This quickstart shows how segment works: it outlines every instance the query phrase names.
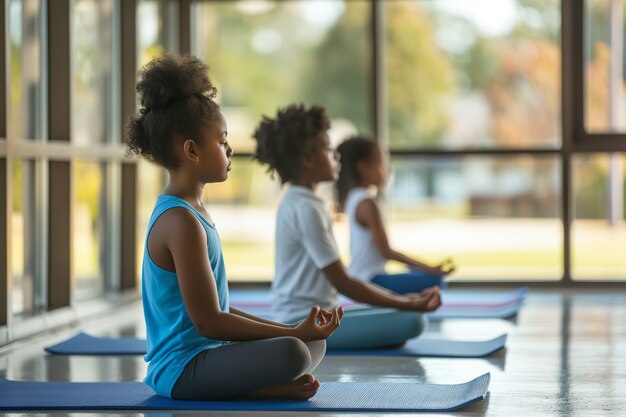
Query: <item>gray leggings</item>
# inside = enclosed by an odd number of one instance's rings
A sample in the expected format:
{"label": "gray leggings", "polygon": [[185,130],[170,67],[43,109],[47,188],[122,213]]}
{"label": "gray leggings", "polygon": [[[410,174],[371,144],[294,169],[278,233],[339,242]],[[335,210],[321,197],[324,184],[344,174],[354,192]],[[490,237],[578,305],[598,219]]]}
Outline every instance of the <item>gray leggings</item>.
{"label": "gray leggings", "polygon": [[324,357],[327,343],[323,340],[306,343],[295,337],[280,337],[269,339],[232,343],[219,347],[206,350],[198,354],[188,363],[172,389],[172,398],[182,400],[221,400],[241,397],[259,389],[290,382],[302,375],[313,371]]}

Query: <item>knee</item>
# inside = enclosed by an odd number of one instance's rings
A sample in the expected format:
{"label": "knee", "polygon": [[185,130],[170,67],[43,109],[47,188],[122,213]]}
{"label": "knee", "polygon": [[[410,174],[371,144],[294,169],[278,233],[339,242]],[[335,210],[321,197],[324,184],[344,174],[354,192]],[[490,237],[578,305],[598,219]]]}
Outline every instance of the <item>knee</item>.
{"label": "knee", "polygon": [[306,370],[308,369],[311,363],[311,355],[307,346],[306,343],[299,339],[294,337],[286,337],[281,340],[280,356],[288,373],[292,374],[296,377],[302,374]]}
{"label": "knee", "polygon": [[428,320],[426,315],[422,313],[417,313],[415,314],[414,315],[414,322],[413,327],[415,332],[415,336],[413,337],[416,337],[424,333],[428,325]]}
{"label": "knee", "polygon": [[327,344],[326,340],[322,339],[321,340],[317,340],[308,342],[306,344],[308,347],[310,353],[314,352],[318,354],[323,356],[326,352]]}

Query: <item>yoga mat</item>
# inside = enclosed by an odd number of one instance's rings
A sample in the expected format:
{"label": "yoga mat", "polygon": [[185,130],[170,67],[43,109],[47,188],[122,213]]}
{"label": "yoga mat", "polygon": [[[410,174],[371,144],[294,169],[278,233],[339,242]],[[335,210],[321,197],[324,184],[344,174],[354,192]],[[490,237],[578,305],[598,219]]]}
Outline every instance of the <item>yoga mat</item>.
{"label": "yoga mat", "polygon": [[55,354],[68,355],[142,355],[146,354],[146,340],[130,337],[119,337],[115,338],[103,337],[95,337],[82,332],[72,337],[55,345],[49,346],[44,348],[45,351]]}
{"label": "yoga mat", "polygon": [[31,382],[0,379],[0,410],[64,410],[68,411],[83,410],[223,410],[256,411],[382,411],[453,411],[485,398],[491,374],[486,373],[466,383],[449,385],[410,383],[340,382],[323,382],[316,396],[307,401],[279,400],[213,401],[180,401],[157,396],[147,385],[139,382]]}
{"label": "yoga mat", "polygon": [[[398,349],[345,350],[329,350],[327,354],[345,355],[408,356],[431,357],[482,357],[487,356],[505,347],[506,334],[493,339],[484,341],[463,341],[419,338],[408,341],[406,345]],[[146,344],[144,339],[132,338],[117,338],[97,337],[84,333],[80,333],[58,344],[46,347],[46,351],[53,354],[70,355],[144,355],[146,351]]]}
{"label": "yoga mat", "polygon": [[485,291],[463,290],[450,290],[442,291],[442,306],[459,307],[481,306],[488,307],[502,307],[523,302],[529,290],[525,287],[511,291],[502,292],[500,291]]}
{"label": "yoga mat", "polygon": [[[446,319],[506,319],[511,318],[517,315],[522,304],[516,303],[502,306],[455,306],[443,305],[434,312],[426,313],[428,318],[433,321],[440,321]],[[233,307],[241,309],[251,314],[268,319],[273,319],[269,305],[255,305],[243,306],[231,304]],[[345,310],[364,308],[369,306],[364,304],[350,303],[344,305]]]}
{"label": "yoga mat", "polygon": [[462,341],[420,338],[409,340],[405,345],[400,348],[390,349],[328,349],[326,355],[363,356],[405,356],[428,357],[446,357],[473,358],[486,357],[504,348],[506,343],[507,335],[505,334],[493,339],[484,341]]}
{"label": "yoga mat", "polygon": [[444,306],[433,312],[427,313],[427,317],[431,320],[438,321],[445,319],[457,318],[462,319],[506,319],[511,318],[517,315],[522,304],[514,304],[509,306],[497,307],[454,307]]}
{"label": "yoga mat", "polygon": [[[482,307],[486,308],[507,307],[521,303],[524,299],[527,293],[527,288],[520,288],[516,290],[503,292],[495,291],[448,290],[442,291],[442,307],[452,307],[456,308],[465,307]],[[230,292],[230,303],[233,307],[244,309],[256,308],[269,310],[271,306],[271,297],[269,291],[255,290],[235,290]],[[359,303],[340,295],[339,300],[342,305],[347,306],[357,305]]]}

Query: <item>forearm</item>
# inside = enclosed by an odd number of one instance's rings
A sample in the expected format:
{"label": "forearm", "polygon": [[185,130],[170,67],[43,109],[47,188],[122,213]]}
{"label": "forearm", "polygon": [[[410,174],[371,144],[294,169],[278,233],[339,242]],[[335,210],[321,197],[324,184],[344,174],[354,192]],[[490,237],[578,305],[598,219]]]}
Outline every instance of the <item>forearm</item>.
{"label": "forearm", "polygon": [[422,270],[429,273],[438,274],[439,271],[432,267],[426,264],[409,257],[399,252],[398,252],[391,249],[387,252],[386,257],[390,260],[394,260],[402,263],[414,268]]}
{"label": "forearm", "polygon": [[231,307],[230,309],[230,313],[261,323],[274,326],[286,328],[293,328],[296,326],[277,322],[269,320],[250,314],[238,309]]}
{"label": "forearm", "polygon": [[206,320],[199,330],[202,335],[211,339],[229,341],[243,341],[256,340],[287,336],[298,337],[296,329],[268,321],[261,322],[242,315],[231,313],[218,312]]}

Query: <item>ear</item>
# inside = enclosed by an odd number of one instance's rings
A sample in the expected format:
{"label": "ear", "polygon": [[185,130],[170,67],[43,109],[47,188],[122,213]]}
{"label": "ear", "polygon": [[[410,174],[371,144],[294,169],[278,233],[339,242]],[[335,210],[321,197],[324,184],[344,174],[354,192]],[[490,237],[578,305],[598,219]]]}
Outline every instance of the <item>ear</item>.
{"label": "ear", "polygon": [[359,160],[356,165],[356,172],[359,178],[364,178],[367,174],[368,171],[370,167],[369,166],[368,161],[364,160]]}
{"label": "ear", "polygon": [[303,157],[302,161],[302,165],[305,169],[306,168],[310,169],[314,167],[313,157],[311,154],[307,154]]}
{"label": "ear", "polygon": [[186,139],[183,143],[183,152],[184,158],[185,158],[194,162],[200,161],[199,160],[199,156],[197,150],[198,146],[194,140],[192,139]]}

